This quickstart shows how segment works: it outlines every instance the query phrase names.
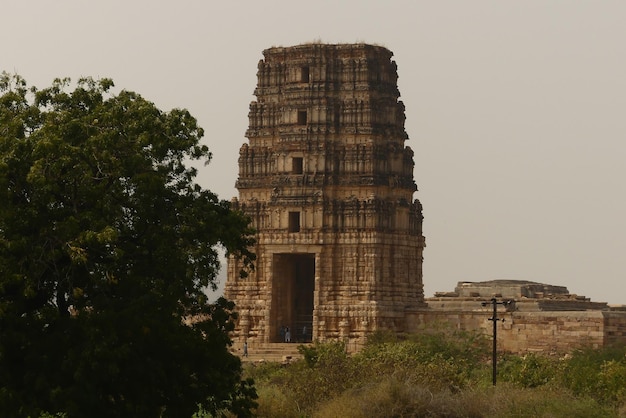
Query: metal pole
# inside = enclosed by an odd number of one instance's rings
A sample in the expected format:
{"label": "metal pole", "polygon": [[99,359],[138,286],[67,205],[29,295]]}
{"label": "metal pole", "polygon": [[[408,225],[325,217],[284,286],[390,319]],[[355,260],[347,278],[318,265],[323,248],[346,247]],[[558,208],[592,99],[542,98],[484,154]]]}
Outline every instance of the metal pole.
{"label": "metal pole", "polygon": [[497,305],[501,305],[508,306],[513,302],[509,300],[501,302],[497,302],[497,298],[492,298],[490,302],[482,302],[481,305],[486,306],[491,302],[493,309],[492,318],[487,318],[493,322],[493,336],[492,359],[492,383],[494,387],[496,385],[497,373],[497,321],[500,320],[505,321],[497,317]]}
{"label": "metal pole", "polygon": [[497,367],[497,302],[494,297],[491,302],[493,306],[493,315],[492,319],[493,325],[493,339],[492,360],[492,383],[494,387],[496,385]]}

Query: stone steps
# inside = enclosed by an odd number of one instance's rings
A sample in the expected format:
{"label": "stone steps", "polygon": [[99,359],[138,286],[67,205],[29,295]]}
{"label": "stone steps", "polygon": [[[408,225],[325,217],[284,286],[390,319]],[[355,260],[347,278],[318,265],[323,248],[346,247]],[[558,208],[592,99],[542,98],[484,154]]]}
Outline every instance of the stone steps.
{"label": "stone steps", "polygon": [[278,362],[287,363],[302,358],[302,355],[298,351],[298,347],[302,344],[298,343],[266,343],[257,345],[253,344],[248,345],[248,357],[243,357],[243,347],[240,345],[231,347],[231,352],[240,357],[243,362],[252,362],[256,363],[261,362]]}

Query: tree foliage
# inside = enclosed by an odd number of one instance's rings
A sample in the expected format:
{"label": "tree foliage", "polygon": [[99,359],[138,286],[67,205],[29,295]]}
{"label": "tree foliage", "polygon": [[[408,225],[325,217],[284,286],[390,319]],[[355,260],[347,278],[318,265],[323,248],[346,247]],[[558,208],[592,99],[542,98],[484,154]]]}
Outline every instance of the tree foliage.
{"label": "tree foliage", "polygon": [[243,416],[253,402],[254,390],[242,379],[240,361],[228,352],[234,305],[224,300],[208,305],[205,290],[214,286],[219,264],[217,245],[244,259],[249,267],[253,256],[247,249],[252,243],[247,219],[194,182],[197,170],[187,165],[191,159],[210,160],[210,150],[199,142],[204,133],[186,109],[164,112],[137,94],[126,90],[113,95],[111,80],[80,79],[72,90],[70,80],[57,80],[47,89],[29,88],[22,78],[4,73],[0,77],[0,408],[11,416],[38,416],[41,411],[64,412],[70,416],[191,416],[199,404],[209,412],[228,408]]}

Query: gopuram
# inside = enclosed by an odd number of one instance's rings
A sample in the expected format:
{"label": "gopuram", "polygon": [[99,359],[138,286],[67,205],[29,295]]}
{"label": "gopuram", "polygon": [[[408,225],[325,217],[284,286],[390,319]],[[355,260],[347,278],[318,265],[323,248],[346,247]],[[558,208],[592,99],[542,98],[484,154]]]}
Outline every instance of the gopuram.
{"label": "gopuram", "polygon": [[256,268],[245,278],[239,277],[241,266],[236,259],[229,259],[225,296],[236,303],[239,318],[233,337],[233,341],[263,344],[285,341],[287,328],[292,342],[341,338],[350,341],[362,341],[373,331],[383,329],[404,332],[410,326],[408,313],[425,308],[422,279],[422,257],[425,241],[422,231],[422,206],[413,196],[417,189],[413,176],[413,152],[406,144],[404,107],[397,86],[397,68],[390,51],[383,47],[364,44],[322,44],[314,43],[288,47],[273,47],[262,52],[264,57],[258,64],[256,96],[249,109],[248,143],[241,145],[239,158],[238,197],[232,204],[249,216],[256,231]]}

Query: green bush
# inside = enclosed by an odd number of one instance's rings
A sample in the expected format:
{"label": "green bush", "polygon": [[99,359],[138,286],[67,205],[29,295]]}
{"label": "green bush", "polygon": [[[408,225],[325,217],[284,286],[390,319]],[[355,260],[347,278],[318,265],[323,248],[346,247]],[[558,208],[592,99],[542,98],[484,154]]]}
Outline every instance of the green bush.
{"label": "green bush", "polygon": [[[264,394],[259,398],[257,412],[258,416],[290,416],[290,413],[307,416],[315,409],[317,405],[342,393],[354,385],[357,379],[352,359],[347,353],[343,343],[334,341],[326,343],[316,343],[311,346],[300,346],[299,349],[305,359],[285,366],[269,363],[265,365],[251,366],[246,369],[246,375],[254,378],[259,386],[258,390]],[[286,412],[287,404],[292,408],[291,412]],[[277,415],[277,410],[283,411]]]}
{"label": "green bush", "polygon": [[505,357],[500,363],[498,369],[500,380],[511,382],[526,388],[532,388],[539,387],[554,381],[561,367],[561,360],[532,353],[521,357],[510,355]]}
{"label": "green bush", "polygon": [[261,384],[269,381],[276,378],[277,374],[279,374],[281,370],[286,366],[278,362],[263,362],[261,363],[248,363],[244,365],[244,370],[246,377],[250,378],[254,380],[256,384]]}
{"label": "green bush", "polygon": [[343,343],[317,343],[300,349],[304,359],[288,365],[272,363],[246,368],[246,375],[255,379],[259,396],[256,414],[260,417],[305,417],[315,418],[338,417],[354,418],[369,417],[439,417],[488,418],[581,417],[590,418],[626,416],[626,366],[623,349],[581,350],[568,358],[561,359],[533,354],[523,356],[507,355],[499,363],[500,378],[497,387],[492,387],[489,341],[474,334],[439,329],[432,332],[398,338],[394,334],[376,333],[359,353],[347,355]]}
{"label": "green bush", "polygon": [[353,357],[360,369],[369,371],[370,379],[387,374],[403,375],[407,380],[424,383],[444,389],[456,390],[477,379],[484,375],[485,363],[489,352],[487,339],[479,333],[454,330],[447,328],[436,328],[427,332],[410,335],[400,342],[392,336],[382,334],[374,334],[374,338],[369,339],[363,350]]}
{"label": "green bush", "polygon": [[362,382],[376,381],[387,376],[394,376],[398,379],[415,384],[426,384],[439,389],[457,389],[464,385],[466,366],[462,358],[446,358],[442,353],[431,353],[425,354],[421,351],[420,346],[409,340],[397,343],[386,343],[375,346],[370,346],[352,358],[355,367],[359,372]]}
{"label": "green bush", "polygon": [[626,399],[626,347],[611,347],[603,349],[585,349],[574,352],[571,358],[567,360],[560,377],[560,385],[570,390],[577,396],[585,396],[617,406],[624,403]]}

